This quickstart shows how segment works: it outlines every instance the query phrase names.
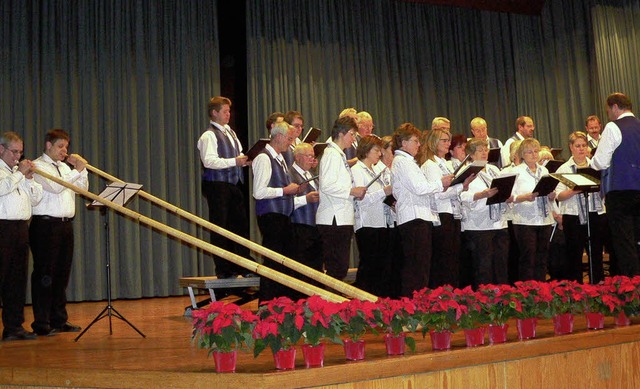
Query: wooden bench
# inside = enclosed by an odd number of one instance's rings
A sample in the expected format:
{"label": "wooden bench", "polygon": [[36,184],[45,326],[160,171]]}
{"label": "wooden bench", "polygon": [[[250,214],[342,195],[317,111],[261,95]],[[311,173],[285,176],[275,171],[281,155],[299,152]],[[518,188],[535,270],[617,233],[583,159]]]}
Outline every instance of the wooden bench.
{"label": "wooden bench", "polygon": [[[198,309],[198,303],[196,302],[194,289],[208,289],[211,301],[216,301],[215,291],[214,290],[218,288],[240,288],[259,287],[260,281],[260,277],[251,277],[247,278],[240,276],[236,278],[229,278],[219,279],[215,276],[204,276],[200,277],[183,277],[179,278],[179,285],[182,287],[187,288],[191,299],[192,309]],[[354,283],[356,276],[357,268],[350,268],[344,281],[348,283]]]}

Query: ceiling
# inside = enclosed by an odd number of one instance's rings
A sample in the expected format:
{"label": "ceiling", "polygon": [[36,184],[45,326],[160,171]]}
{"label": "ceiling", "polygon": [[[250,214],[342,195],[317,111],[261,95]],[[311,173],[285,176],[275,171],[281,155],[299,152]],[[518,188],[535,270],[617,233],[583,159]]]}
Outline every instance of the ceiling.
{"label": "ceiling", "polygon": [[540,15],[544,4],[544,0],[401,0],[401,1],[451,6],[498,12],[513,13],[532,15]]}

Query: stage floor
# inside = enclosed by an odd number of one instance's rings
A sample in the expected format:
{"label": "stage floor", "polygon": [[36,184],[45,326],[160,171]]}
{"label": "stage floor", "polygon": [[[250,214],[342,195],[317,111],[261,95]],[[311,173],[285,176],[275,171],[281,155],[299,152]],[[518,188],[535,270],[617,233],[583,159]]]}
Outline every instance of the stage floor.
{"label": "stage floor", "polygon": [[[417,335],[417,350],[404,356],[386,357],[383,339],[376,337],[367,337],[366,360],[358,362],[346,362],[340,345],[327,345],[325,368],[305,369],[299,348],[295,371],[275,372],[271,352],[267,350],[255,360],[249,352],[239,354],[237,372],[233,374],[215,374],[214,363],[205,350],[198,350],[191,343],[191,320],[182,314],[189,303],[189,296],[179,297],[115,301],[113,306],[147,336],[142,337],[121,320],[112,317],[113,335],[109,335],[109,320],[105,318],[93,326],[78,342],[73,341],[77,334],[67,333],[30,341],[0,342],[0,384],[24,386],[95,387],[165,387],[169,388],[226,387],[267,387],[328,386],[351,383],[350,387],[394,387],[407,385],[406,377],[427,372],[449,375],[451,371],[468,367],[486,366],[549,355],[569,355],[573,352],[604,347],[610,344],[628,344],[636,342],[640,337],[640,325],[615,329],[612,318],[607,318],[605,330],[598,331],[586,331],[584,317],[576,316],[574,334],[554,337],[550,321],[540,321],[538,329],[539,338],[523,342],[516,339],[515,322],[509,330],[509,342],[505,344],[466,349],[462,332],[454,334],[452,351],[432,352],[429,342]],[[106,306],[105,302],[69,303],[70,321],[84,327]],[[489,382],[500,385],[502,373],[509,380],[508,369],[502,367]],[[381,386],[363,384],[369,380],[402,377]],[[25,311],[28,326],[32,319],[30,305]],[[636,383],[638,372],[628,376],[631,383]],[[256,309],[256,300],[244,306],[249,309]],[[576,370],[575,382],[580,382],[580,371]],[[446,387],[457,387],[452,380]],[[470,387],[488,387],[474,384]]]}

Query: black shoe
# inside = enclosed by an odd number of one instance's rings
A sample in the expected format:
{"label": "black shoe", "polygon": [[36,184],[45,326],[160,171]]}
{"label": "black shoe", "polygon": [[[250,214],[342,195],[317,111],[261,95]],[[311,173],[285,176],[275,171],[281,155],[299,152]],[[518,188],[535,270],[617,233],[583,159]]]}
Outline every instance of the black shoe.
{"label": "black shoe", "polygon": [[32,327],[35,333],[39,336],[51,336],[55,335],[56,331],[52,328],[47,326],[48,327]]}
{"label": "black shoe", "polygon": [[56,332],[80,332],[82,328],[79,326],[67,322],[62,325],[63,326],[58,327],[54,327],[53,331]]}
{"label": "black shoe", "polygon": [[28,332],[22,328],[21,328],[16,331],[12,331],[10,332],[6,330],[3,331],[2,338],[3,341],[26,340],[32,340],[37,339],[37,335],[32,332]]}

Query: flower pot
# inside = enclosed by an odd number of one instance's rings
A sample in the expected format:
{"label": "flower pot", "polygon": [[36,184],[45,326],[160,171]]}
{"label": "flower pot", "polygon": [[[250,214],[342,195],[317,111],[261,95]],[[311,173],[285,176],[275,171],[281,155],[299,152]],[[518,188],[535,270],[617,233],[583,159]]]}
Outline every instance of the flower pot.
{"label": "flower pot", "polygon": [[507,342],[507,333],[509,326],[508,324],[501,324],[503,325],[495,324],[490,324],[488,330],[489,334],[489,338],[490,344],[503,343]]}
{"label": "flower pot", "polygon": [[385,334],[385,343],[386,347],[387,355],[403,355],[405,352],[405,333],[401,333],[397,335],[391,334]]}
{"label": "flower pot", "polygon": [[553,317],[554,331],[555,334],[558,335],[568,334],[573,332],[573,328],[574,318],[573,314],[569,313],[565,313],[563,314],[559,314]]}
{"label": "flower pot", "polygon": [[615,319],[615,325],[618,326],[629,326],[631,323],[629,317],[624,313],[626,312],[622,311],[614,317]]}
{"label": "flower pot", "polygon": [[321,343],[316,345],[303,344],[302,348],[305,364],[307,368],[314,367],[322,367],[324,362],[324,356],[325,344]]}
{"label": "flower pot", "polygon": [[215,363],[215,368],[217,373],[235,372],[236,366],[237,354],[237,350],[232,350],[234,351],[227,352],[213,351],[213,356]]}
{"label": "flower pot", "polygon": [[354,361],[359,360],[363,360],[365,357],[365,341],[363,340],[353,341],[349,339],[345,339],[343,343],[345,352],[346,359]]}
{"label": "flower pot", "polygon": [[430,333],[430,337],[432,345],[432,350],[449,350],[451,347],[451,331],[445,330],[438,332],[431,330]]}
{"label": "flower pot", "polygon": [[281,370],[290,370],[295,369],[295,364],[296,348],[292,347],[286,350],[280,350],[273,354],[276,369]]}
{"label": "flower pot", "polygon": [[604,314],[600,313],[586,313],[586,316],[587,328],[595,330],[604,328]]}
{"label": "flower pot", "polygon": [[478,328],[468,329],[464,329],[465,338],[467,347],[474,347],[484,345],[484,341],[485,329],[483,326]]}
{"label": "flower pot", "polygon": [[536,336],[536,332],[537,318],[528,318],[524,319],[517,319],[516,322],[517,326],[518,336],[520,340],[535,338]]}

